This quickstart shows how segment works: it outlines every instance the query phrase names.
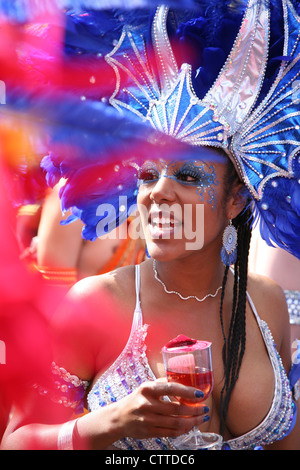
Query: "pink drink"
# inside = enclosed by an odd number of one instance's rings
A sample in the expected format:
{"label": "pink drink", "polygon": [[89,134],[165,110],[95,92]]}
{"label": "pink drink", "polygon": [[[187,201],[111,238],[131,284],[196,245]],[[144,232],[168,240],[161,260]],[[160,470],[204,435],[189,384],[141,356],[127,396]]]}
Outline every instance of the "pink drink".
{"label": "pink drink", "polygon": [[202,400],[197,399],[197,401],[185,399],[180,397],[176,397],[180,402],[186,404],[190,406],[200,406],[202,401],[206,400],[210,394],[212,390],[213,386],[213,375],[212,371],[208,370],[201,370],[196,368],[194,372],[186,372],[188,373],[180,372],[174,372],[167,369],[167,380],[170,382],[175,382],[180,383],[187,386],[191,386],[196,388],[200,390],[205,394]]}

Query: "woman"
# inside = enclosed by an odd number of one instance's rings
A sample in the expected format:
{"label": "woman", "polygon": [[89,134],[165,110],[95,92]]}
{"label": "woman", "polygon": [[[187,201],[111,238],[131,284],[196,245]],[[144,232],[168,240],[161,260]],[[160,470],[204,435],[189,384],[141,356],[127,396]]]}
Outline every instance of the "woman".
{"label": "woman", "polygon": [[[133,29],[124,33],[107,60],[112,66],[128,70],[127,89],[119,83],[110,102],[148,119],[153,126],[199,148],[195,159],[146,161],[138,170],[139,188],[137,200],[150,259],[137,268],[129,266],[104,275],[82,280],[71,290],[66,303],[54,319],[55,351],[54,371],[58,390],[53,400],[66,406],[45,405],[45,397],[11,421],[3,442],[4,448],[70,448],[175,449],[173,439],[194,427],[222,434],[226,449],[252,449],[257,447],[296,449],[300,446],[300,429],[287,375],[291,368],[288,312],[283,293],[274,283],[263,277],[246,275],[252,217],[249,204],[250,194],[264,214],[267,222],[272,210],[279,210],[279,204],[268,190],[275,191],[281,179],[274,177],[276,185],[267,184],[271,177],[262,164],[261,174],[254,165],[262,162],[261,142],[257,143],[259,157],[249,156],[256,144],[247,147],[247,138],[251,138],[256,114],[246,118],[258,98],[267,55],[257,53],[257,46],[264,37],[262,51],[266,51],[269,34],[267,3],[250,1],[238,37],[213,93],[199,101],[191,85],[189,66],[183,66],[179,72],[168,39],[166,21],[168,8],[159,6],[153,21],[153,42],[161,85],[143,64],[147,58]],[[210,398],[199,407],[191,407],[161,398],[179,396],[201,401],[202,392],[179,384],[166,384],[161,354],[162,346],[179,334],[212,342],[215,385]],[[130,69],[133,59],[121,51],[128,38],[138,62]],[[87,398],[89,413],[74,420],[72,412],[83,408],[83,397]],[[284,182],[296,182],[296,176],[280,172]],[[293,192],[285,202],[291,209],[296,199]],[[248,53],[241,58],[239,48],[243,44],[248,45]],[[265,99],[260,110],[262,115],[271,104]],[[292,152],[294,141],[287,139],[285,148]],[[275,162],[264,161],[266,167],[276,169]],[[191,236],[200,233],[204,236],[192,243]],[[278,91],[274,107],[284,99]],[[284,244],[293,232],[287,226]],[[199,204],[204,212],[204,217],[197,217]],[[281,139],[278,148],[284,142],[285,135],[280,128]],[[266,151],[270,160],[276,152]],[[266,224],[271,234],[274,223]],[[219,83],[226,83],[225,95]],[[271,124],[281,126],[281,118]],[[245,191],[241,180],[246,183],[249,191]],[[40,395],[48,394],[39,386]],[[295,236],[288,241],[294,247]],[[159,90],[157,99],[150,97]],[[219,93],[218,102],[211,101]],[[252,31],[253,21],[257,37]],[[238,177],[231,160],[239,173]]]}
{"label": "woman", "polygon": [[[199,201],[197,190],[202,173],[189,172],[183,171],[181,162],[176,177],[164,177],[142,169],[138,202],[143,216],[142,221],[149,253],[155,259],[158,276],[168,288],[180,292],[183,296],[196,295],[201,298],[210,293],[214,293],[223,285],[222,292],[202,302],[192,299],[184,301],[175,294],[168,294],[155,278],[151,259],[141,264],[139,299],[141,308],[140,321],[150,325],[146,339],[146,354],[150,369],[157,379],[165,377],[160,348],[179,333],[212,342],[215,384],[211,397],[199,408],[161,401],[162,395],[194,397],[195,390],[176,384],[167,384],[158,380],[146,382],[134,389],[133,393],[106,407],[100,407],[97,392],[105,387],[101,380],[102,374],[117,357],[116,351],[124,348],[136,302],[135,270],[133,266],[122,268],[109,274],[86,279],[77,284],[70,292],[70,308],[56,319],[59,342],[55,360],[71,373],[90,383],[89,404],[94,411],[76,420],[75,448],[114,448],[114,442],[126,437],[142,439],[155,438],[147,441],[157,446],[157,438],[176,437],[196,426],[209,431],[221,432],[225,441],[234,448],[234,437],[239,445],[248,438],[254,447],[263,430],[259,428],[252,439],[244,435],[264,422],[266,416],[272,411],[265,424],[274,430],[265,437],[267,443],[284,435],[294,412],[284,398],[287,379],[283,375],[279,379],[284,390],[276,399],[284,409],[285,423],[279,434],[274,416],[274,387],[276,378],[270,358],[270,346],[264,338],[251,302],[247,301],[244,318],[237,318],[231,326],[232,315],[234,275],[224,267],[220,255],[223,233],[231,217],[238,228],[241,220],[238,252],[240,280],[238,299],[242,303],[246,287],[261,319],[269,325],[286,369],[290,369],[288,314],[282,290],[266,278],[255,276],[245,277],[250,236],[249,222],[245,225],[247,213],[242,210],[246,202],[240,190],[242,186],[237,179],[233,180],[235,173],[230,163],[214,163],[215,210],[205,197],[204,208],[204,246],[199,250],[186,251],[187,238],[174,239],[174,228],[169,229],[169,238],[161,238],[168,229],[156,221],[151,223],[151,211],[162,204],[179,204],[183,210],[185,204],[192,204],[194,210]],[[43,420],[34,421],[35,413],[40,414],[40,408],[35,405],[34,413],[28,420],[10,423],[10,428],[4,441],[4,448],[19,448],[34,443],[39,448],[56,448],[61,425],[50,425],[48,412],[53,415],[51,408],[46,410],[42,396]],[[103,298],[103,292],[113,298],[122,313],[115,317],[95,320],[95,308]],[[277,448],[299,449],[298,423],[288,437],[272,445]],[[229,339],[227,366],[243,357],[241,368],[237,365],[230,382],[230,370],[223,370],[223,334]],[[100,341],[105,334],[108,344],[111,330],[114,343],[114,353]],[[73,347],[84,340],[86,334],[89,340],[84,342],[84,350]],[[108,371],[108,383],[113,386],[113,370]],[[81,301],[89,312],[88,317],[80,310]],[[174,448],[167,440],[159,439],[166,448]],[[149,371],[147,366],[143,366],[142,379]],[[66,407],[64,420],[72,418]],[[114,333],[123,327],[124,333],[120,336]],[[91,336],[91,322],[96,330]],[[157,236],[152,236],[155,230],[161,233]],[[244,307],[238,307],[240,317]],[[228,279],[224,282],[224,270]],[[43,422],[40,426],[31,422]],[[237,352],[230,351],[235,345]],[[243,332],[245,327],[246,343]],[[141,355],[138,360],[143,364]]]}

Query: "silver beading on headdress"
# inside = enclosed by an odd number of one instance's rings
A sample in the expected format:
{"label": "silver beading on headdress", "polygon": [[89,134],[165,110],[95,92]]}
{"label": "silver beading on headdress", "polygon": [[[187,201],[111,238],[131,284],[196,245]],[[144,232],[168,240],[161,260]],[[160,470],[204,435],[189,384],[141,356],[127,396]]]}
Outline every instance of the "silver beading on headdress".
{"label": "silver beading on headdress", "polygon": [[[152,23],[152,43],[158,78],[155,74],[150,58],[150,53],[143,35],[136,27],[125,26],[120,39],[113,50],[105,58],[116,72],[116,88],[109,102],[119,110],[125,109],[148,121],[155,129],[194,146],[211,146],[223,149],[232,161],[241,179],[245,184],[256,203],[257,209],[263,214],[264,238],[286,249],[300,258],[300,243],[298,237],[300,229],[300,146],[299,142],[300,114],[299,108],[300,96],[300,61],[300,20],[290,0],[282,0],[282,11],[284,23],[284,45],[283,56],[289,57],[287,61],[283,61],[273,85],[261,103],[256,106],[264,78],[268,57],[270,34],[270,6],[268,0],[249,0],[239,31],[230,53],[214,84],[202,99],[198,98],[192,86],[191,65],[183,64],[179,71],[167,32],[167,19],[169,8],[163,5],[158,7]],[[281,226],[283,213],[287,221],[286,227]]]}

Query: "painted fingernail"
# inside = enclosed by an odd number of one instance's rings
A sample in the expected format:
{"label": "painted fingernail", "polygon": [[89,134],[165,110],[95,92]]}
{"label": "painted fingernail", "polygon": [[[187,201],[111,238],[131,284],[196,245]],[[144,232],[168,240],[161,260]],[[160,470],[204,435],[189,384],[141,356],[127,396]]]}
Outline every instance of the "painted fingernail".
{"label": "painted fingernail", "polygon": [[202,391],[198,390],[196,390],[195,393],[195,397],[198,398],[202,398],[204,397],[204,393]]}
{"label": "painted fingernail", "polygon": [[210,418],[209,415],[205,415],[203,418],[203,422],[205,422],[209,421]]}
{"label": "painted fingernail", "polygon": [[205,414],[209,413],[210,410],[208,406],[204,406],[203,411]]}

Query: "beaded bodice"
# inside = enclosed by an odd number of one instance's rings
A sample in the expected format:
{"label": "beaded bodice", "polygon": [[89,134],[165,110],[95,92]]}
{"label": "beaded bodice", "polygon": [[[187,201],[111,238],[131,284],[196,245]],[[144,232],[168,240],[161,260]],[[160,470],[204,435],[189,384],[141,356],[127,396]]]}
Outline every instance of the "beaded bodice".
{"label": "beaded bodice", "polygon": [[[142,313],[139,300],[139,281],[140,277],[139,266],[136,266],[136,287],[137,297],[131,333],[125,348],[117,359],[95,383],[88,395],[88,406],[91,411],[123,398],[145,381],[154,380],[155,376],[149,365],[146,354],[145,340],[147,332],[147,325],[143,324]],[[271,408],[265,418],[257,427],[245,434],[225,442],[230,449],[251,449],[257,446],[264,446],[282,438],[287,434],[292,424],[295,408],[291,393],[288,379],[268,325],[260,319],[251,299],[248,294],[248,299],[259,326],[273,367],[275,381],[274,396]],[[129,438],[125,438],[113,444],[116,448],[127,449],[165,450],[175,448],[172,439],[158,438],[140,440]]]}

